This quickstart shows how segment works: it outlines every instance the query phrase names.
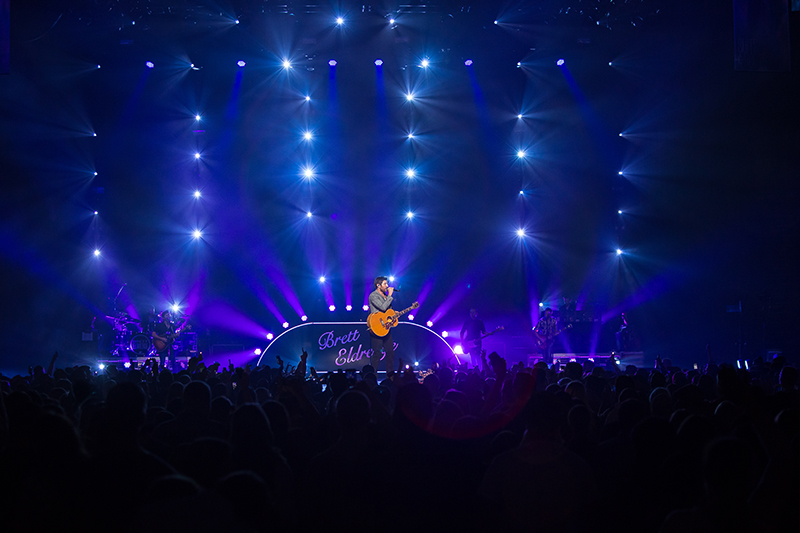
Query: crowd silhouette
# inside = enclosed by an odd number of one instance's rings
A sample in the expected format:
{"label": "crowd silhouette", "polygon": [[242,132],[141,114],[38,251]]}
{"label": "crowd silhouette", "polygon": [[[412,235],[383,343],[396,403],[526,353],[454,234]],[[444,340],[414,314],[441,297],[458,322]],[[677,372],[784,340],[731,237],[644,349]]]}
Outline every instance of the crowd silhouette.
{"label": "crowd silhouette", "polygon": [[710,361],[704,368],[686,371],[658,357],[653,368],[619,367],[613,360],[572,362],[560,367],[509,365],[493,353],[483,370],[437,365],[423,376],[400,364],[397,372],[381,379],[369,365],[351,372],[308,373],[305,353],[296,368],[286,368],[280,357],[274,366],[236,368],[205,364],[200,356],[190,360],[188,368],[174,373],[151,361],[142,368],[126,370],[111,365],[99,373],[84,365],[57,369],[57,353],[46,368],[37,365],[28,375],[0,376],[0,470],[3,479],[2,522],[30,530],[71,527],[78,531],[241,531],[266,532],[318,528],[352,531],[436,530],[675,532],[785,531],[800,492],[797,481],[800,452],[800,401],[797,370],[782,357],[753,361],[747,370]]}

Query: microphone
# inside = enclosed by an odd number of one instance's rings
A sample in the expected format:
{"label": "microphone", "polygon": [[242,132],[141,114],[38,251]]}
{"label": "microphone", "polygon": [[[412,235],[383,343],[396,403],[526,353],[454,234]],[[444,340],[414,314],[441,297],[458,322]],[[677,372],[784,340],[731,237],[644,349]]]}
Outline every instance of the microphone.
{"label": "microphone", "polygon": [[400,292],[400,289],[398,288],[393,288],[393,292]]}

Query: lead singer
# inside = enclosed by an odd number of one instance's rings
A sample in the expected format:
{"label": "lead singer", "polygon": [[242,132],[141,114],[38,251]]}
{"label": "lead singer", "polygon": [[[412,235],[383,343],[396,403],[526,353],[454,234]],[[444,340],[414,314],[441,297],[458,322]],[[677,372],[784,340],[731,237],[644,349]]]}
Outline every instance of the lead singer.
{"label": "lead singer", "polygon": [[[381,348],[385,353],[385,365],[387,377],[391,377],[394,373],[394,352],[392,335],[390,330],[384,337],[379,337],[370,331],[372,353],[370,357],[370,362],[377,374],[378,369],[378,365],[381,359]],[[388,286],[388,282],[387,278],[383,276],[375,277],[374,283],[375,289],[369,296],[369,313],[384,312],[392,308],[392,305],[394,288]]]}

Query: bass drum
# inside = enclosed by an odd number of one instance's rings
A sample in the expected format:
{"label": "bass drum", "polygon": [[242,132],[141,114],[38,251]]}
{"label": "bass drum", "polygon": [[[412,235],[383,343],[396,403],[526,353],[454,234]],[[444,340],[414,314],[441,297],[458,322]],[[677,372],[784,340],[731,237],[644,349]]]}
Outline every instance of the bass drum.
{"label": "bass drum", "polygon": [[152,345],[151,340],[147,335],[141,334],[136,334],[131,338],[130,345],[130,350],[139,356],[146,356],[151,350]]}

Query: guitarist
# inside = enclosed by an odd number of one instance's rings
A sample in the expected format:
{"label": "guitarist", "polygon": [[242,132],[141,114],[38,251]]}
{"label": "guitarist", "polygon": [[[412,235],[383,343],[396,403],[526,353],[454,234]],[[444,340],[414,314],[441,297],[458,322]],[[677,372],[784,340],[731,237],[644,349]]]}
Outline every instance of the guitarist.
{"label": "guitarist", "polygon": [[534,329],[534,334],[543,343],[542,355],[544,360],[548,365],[552,365],[552,347],[554,339],[558,332],[557,325],[557,320],[552,315],[552,311],[549,307],[544,310],[544,314],[539,320]]}
{"label": "guitarist", "polygon": [[482,320],[477,318],[478,314],[476,309],[472,308],[469,312],[469,318],[465,321],[460,333],[462,346],[466,346],[469,341],[476,341],[475,347],[470,349],[464,353],[469,353],[473,367],[479,367],[480,363],[480,355],[482,348],[482,337],[486,332],[485,326]]}
{"label": "guitarist", "polygon": [[168,356],[170,363],[173,363],[172,349],[172,345],[177,334],[177,330],[171,318],[171,313],[168,309],[161,313],[161,322],[155,325],[151,334],[152,338],[164,342],[165,346],[162,350],[158,351],[160,362],[160,367],[165,368],[165,360]]}
{"label": "guitarist", "polygon": [[[387,377],[391,377],[394,373],[394,354],[393,341],[391,331],[384,337],[379,337],[370,330],[372,353],[370,358],[370,362],[377,375],[378,365],[381,359],[381,348],[385,353],[385,365]],[[388,286],[388,278],[381,276],[374,278],[375,289],[369,296],[369,313],[384,312],[392,308],[393,296],[394,288]]]}

